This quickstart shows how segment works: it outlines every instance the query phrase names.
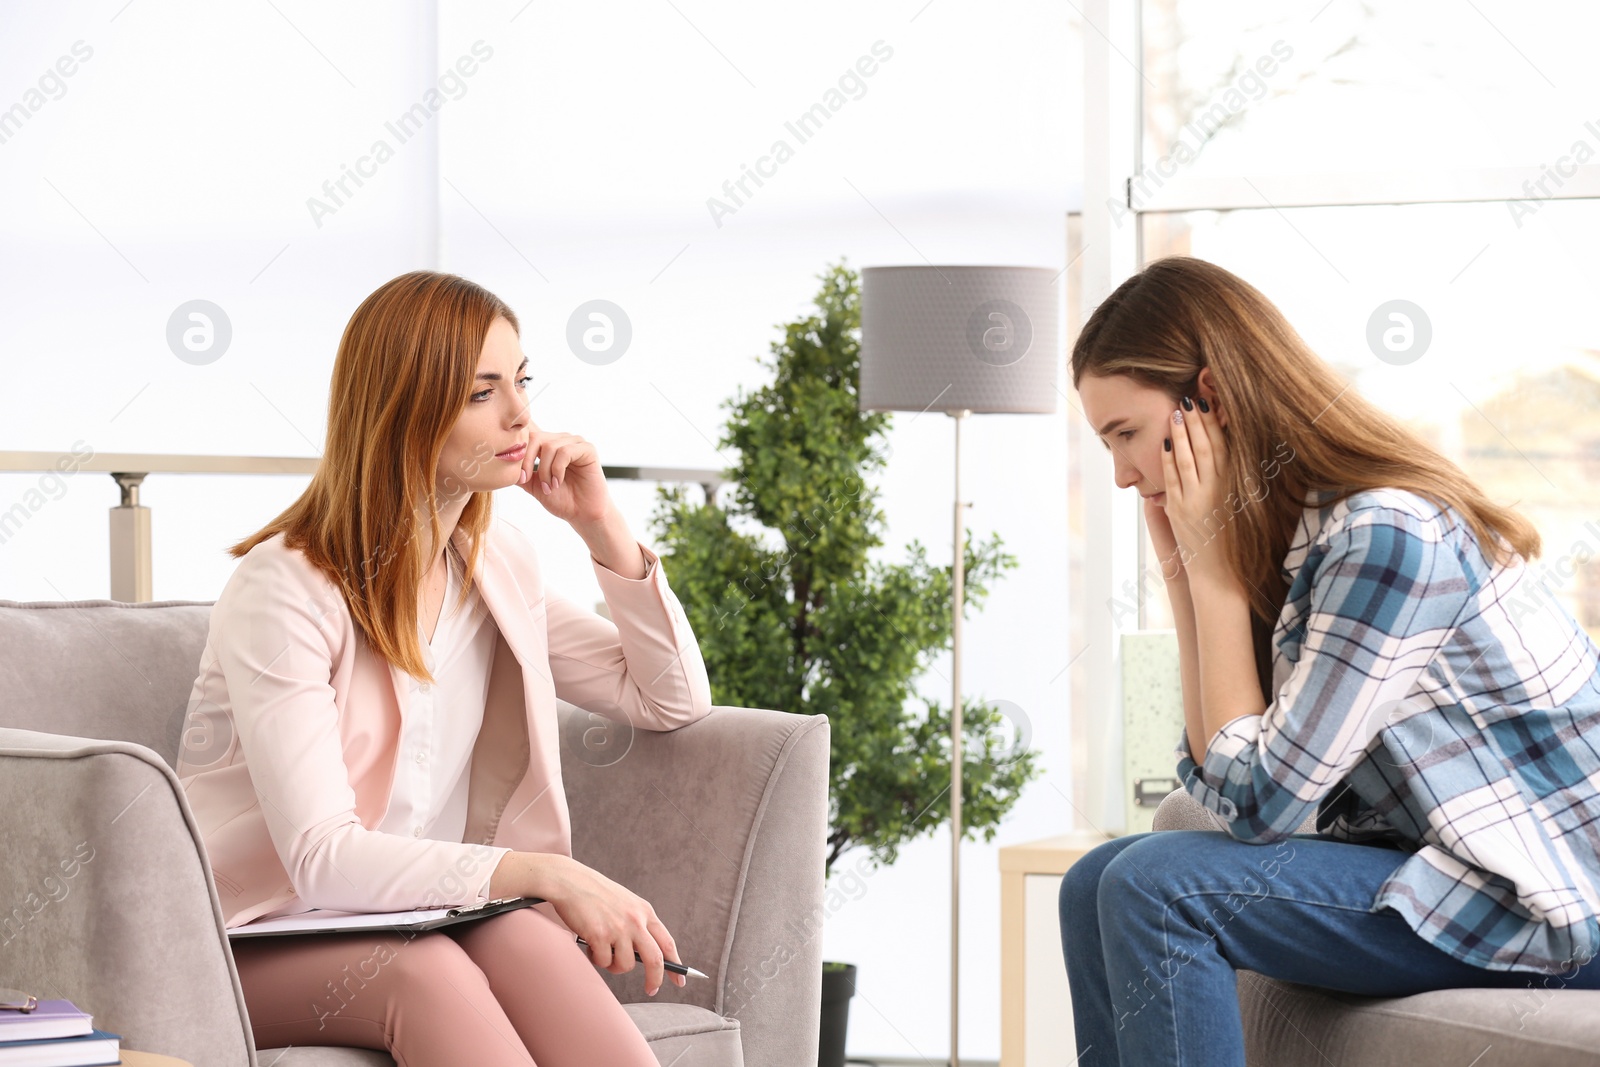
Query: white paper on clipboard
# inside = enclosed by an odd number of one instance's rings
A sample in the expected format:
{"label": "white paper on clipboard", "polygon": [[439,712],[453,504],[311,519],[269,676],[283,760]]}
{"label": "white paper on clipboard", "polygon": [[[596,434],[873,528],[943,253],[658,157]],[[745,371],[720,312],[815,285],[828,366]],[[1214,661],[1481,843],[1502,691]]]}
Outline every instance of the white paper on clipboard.
{"label": "white paper on clipboard", "polygon": [[374,929],[396,929],[425,930],[482,917],[542,902],[542,898],[521,897],[495,899],[476,905],[455,906],[395,912],[354,912],[320,909],[277,918],[255,921],[226,931],[230,938],[299,933],[359,932]]}

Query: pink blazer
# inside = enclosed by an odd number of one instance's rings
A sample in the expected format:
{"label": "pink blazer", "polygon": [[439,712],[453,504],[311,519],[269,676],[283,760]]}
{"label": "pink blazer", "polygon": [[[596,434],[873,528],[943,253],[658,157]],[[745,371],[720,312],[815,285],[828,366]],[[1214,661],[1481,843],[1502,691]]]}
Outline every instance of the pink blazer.
{"label": "pink blazer", "polygon": [[[176,770],[199,824],[228,929],[261,917],[318,908],[378,912],[482,902],[495,865],[508,850],[571,854],[569,817],[560,771],[556,698],[644,730],[671,730],[695,721],[711,710],[710,688],[701,654],[657,556],[642,545],[648,574],[634,581],[593,562],[612,621],[545,589],[533,546],[520,529],[497,517],[490,523],[480,564],[480,592],[498,630],[482,725],[472,752],[464,842],[439,841],[377,832],[388,803],[409,692],[421,682],[378,658],[358,632],[338,587],[277,534],[245,554],[214,604]],[[451,536],[466,558],[465,530]],[[552,904],[535,905],[559,923]]]}

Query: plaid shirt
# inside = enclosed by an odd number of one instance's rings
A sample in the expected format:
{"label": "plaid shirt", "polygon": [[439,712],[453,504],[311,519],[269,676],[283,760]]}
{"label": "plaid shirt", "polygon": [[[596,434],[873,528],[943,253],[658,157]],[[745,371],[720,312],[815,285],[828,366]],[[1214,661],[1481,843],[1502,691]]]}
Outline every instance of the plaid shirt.
{"label": "plaid shirt", "polygon": [[1344,841],[1386,843],[1409,854],[1381,886],[1369,912],[1392,907],[1425,940],[1456,958],[1490,970],[1568,971],[1596,955],[1600,935],[1600,650],[1519,555],[1504,567],[1487,560],[1460,515],[1412,492],[1385,487],[1325,505],[1334,493],[1311,494],[1281,571],[1291,586],[1274,630],[1274,700],[1262,714],[1237,717],[1220,728],[1198,767],[1183,733],[1175,751],[1184,788],[1242,842],[1271,843],[1295,833],[1315,806],[1317,833]]}

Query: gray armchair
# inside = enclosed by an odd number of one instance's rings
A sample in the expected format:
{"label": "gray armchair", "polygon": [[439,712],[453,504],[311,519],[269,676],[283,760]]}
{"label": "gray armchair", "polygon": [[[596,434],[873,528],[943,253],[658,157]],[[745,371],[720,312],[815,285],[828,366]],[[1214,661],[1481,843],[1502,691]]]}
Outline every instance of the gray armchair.
{"label": "gray armchair", "polygon": [[[0,602],[0,856],[0,984],[73,1001],[131,1048],[177,1056],[201,1067],[394,1067],[388,1053],[332,1046],[257,1051],[222,922],[218,893],[174,765],[213,602]],[[650,900],[687,960],[711,976],[644,996],[642,967],[620,976],[601,971],[662,1062],[680,1067],[792,1067],[817,1060],[822,939],[796,935],[822,913],[829,749],[827,718],[719,706],[699,722],[669,733],[637,732],[624,759],[605,767],[562,753],[575,857]],[[564,721],[585,712],[563,704]]]}
{"label": "gray armchair", "polygon": [[[1600,991],[1562,989],[1554,976],[1549,988],[1538,985],[1531,989],[1451,989],[1393,998],[1364,997],[1276,980],[1248,970],[1238,970],[1237,980],[1248,1062],[1252,1067],[1457,1067],[1514,1064],[1524,1067],[1591,1067],[1600,1061]],[[1164,797],[1154,816],[1154,830],[1225,830],[1220,821],[1181,788]],[[1314,812],[1295,832],[1316,833]]]}

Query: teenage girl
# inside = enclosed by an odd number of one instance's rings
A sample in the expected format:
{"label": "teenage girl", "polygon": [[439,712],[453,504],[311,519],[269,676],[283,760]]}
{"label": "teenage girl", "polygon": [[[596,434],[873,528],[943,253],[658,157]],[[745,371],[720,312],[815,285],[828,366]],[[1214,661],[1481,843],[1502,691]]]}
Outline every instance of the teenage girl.
{"label": "teenage girl", "polygon": [[[1092,314],[1075,344],[1070,365],[1085,416],[1113,460],[1117,486],[1137,488],[1176,622],[1186,728],[1174,753],[1183,788],[1211,813],[1218,829],[1127,834],[1096,847],[1070,869],[1059,890],[1060,923],[1081,1067],[1245,1064],[1236,971],[1379,998],[1453,987],[1599,988],[1600,836],[1600,652],[1578,623],[1526,570],[1541,541],[1528,520],[1490,501],[1459,468],[1354,391],[1315,355],[1262,293],[1226,270],[1196,258],[1160,259],[1119,286]],[[1512,997],[1501,1025],[1519,1022]],[[1296,832],[1314,814],[1317,833]]]}
{"label": "teenage girl", "polygon": [[[570,827],[561,776],[557,697],[634,728],[669,731],[707,715],[711,696],[702,657],[656,555],[636,541],[611,499],[593,444],[532,423],[517,318],[499,298],[455,275],[417,271],[388,281],[361,304],[346,327],[333,368],[325,453],[308,489],[274,521],[230,550],[240,564],[214,604],[188,734],[222,741],[181,754],[178,771],[204,837],[228,928],[317,909],[381,913],[534,895],[546,903],[418,934],[297,934],[233,941],[232,948],[257,1047],[341,1045],[387,1050],[406,1067],[592,1067],[656,1067],[656,1056],[595,968],[626,973],[641,956],[649,996],[662,986],[665,960],[680,962],[671,934],[646,900],[571,858]],[[490,513],[493,492],[518,485],[586,542],[611,619],[603,618],[544,588],[534,548],[519,530]]]}

